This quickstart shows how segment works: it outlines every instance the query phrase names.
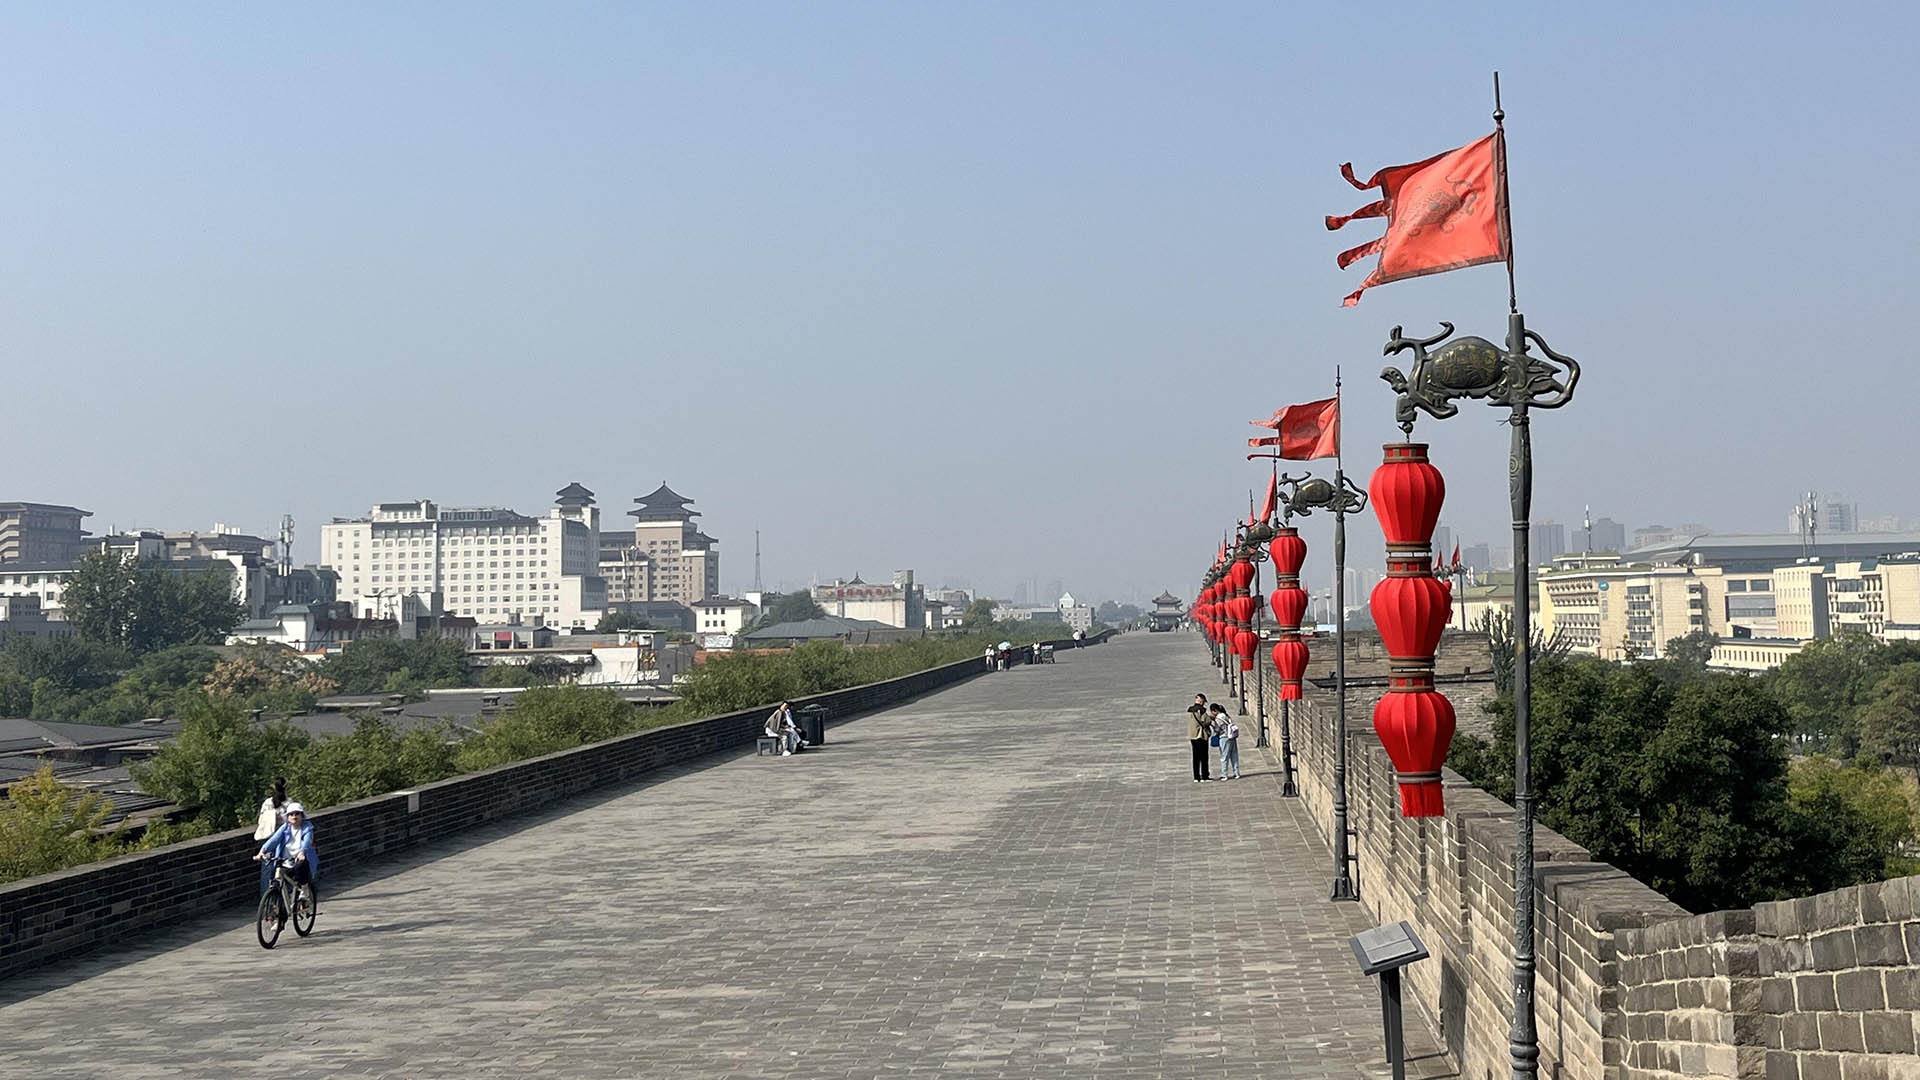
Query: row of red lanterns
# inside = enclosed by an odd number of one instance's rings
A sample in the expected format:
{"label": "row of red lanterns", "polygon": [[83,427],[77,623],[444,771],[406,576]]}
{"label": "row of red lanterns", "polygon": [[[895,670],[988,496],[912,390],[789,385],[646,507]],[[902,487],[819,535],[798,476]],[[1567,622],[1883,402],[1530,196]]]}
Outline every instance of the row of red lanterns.
{"label": "row of red lanterns", "polygon": [[[1403,817],[1432,817],[1444,813],[1440,772],[1457,725],[1453,705],[1434,685],[1434,661],[1440,637],[1451,617],[1452,597],[1448,583],[1434,573],[1431,543],[1445,496],[1444,478],[1428,459],[1426,444],[1399,443],[1383,446],[1384,460],[1369,482],[1369,497],[1387,542],[1387,575],[1371,594],[1369,605],[1390,660],[1389,689],[1374,708],[1373,726],[1396,769]],[[1222,549],[1192,610],[1210,642],[1224,647],[1238,659],[1241,672],[1253,670],[1259,639],[1251,624],[1263,601],[1249,591],[1256,572],[1246,549]],[[1279,633],[1270,656],[1280,679],[1279,698],[1300,701],[1309,654],[1300,629],[1309,597],[1298,581],[1308,548],[1296,528],[1276,527],[1266,548],[1275,565],[1276,586],[1268,602]]]}

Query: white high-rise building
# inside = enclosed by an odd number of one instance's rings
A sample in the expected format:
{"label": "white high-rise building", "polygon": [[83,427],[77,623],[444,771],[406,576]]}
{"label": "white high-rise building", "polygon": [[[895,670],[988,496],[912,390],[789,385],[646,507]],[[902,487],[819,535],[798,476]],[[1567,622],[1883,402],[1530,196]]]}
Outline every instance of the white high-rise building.
{"label": "white high-rise building", "polygon": [[606,587],[597,573],[599,515],[592,492],[576,482],[556,493],[555,508],[540,518],[497,507],[445,508],[427,500],[378,504],[365,519],[336,519],[321,527],[322,565],[339,574],[338,599],[352,603],[355,615],[389,619],[417,607],[440,611],[492,623],[513,618],[567,627],[587,626],[597,621],[606,608]]}

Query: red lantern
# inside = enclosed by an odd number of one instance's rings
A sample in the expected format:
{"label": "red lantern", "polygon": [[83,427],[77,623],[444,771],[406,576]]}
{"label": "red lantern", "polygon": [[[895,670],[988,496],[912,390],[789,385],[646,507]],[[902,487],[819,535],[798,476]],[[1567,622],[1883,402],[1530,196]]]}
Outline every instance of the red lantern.
{"label": "red lantern", "polygon": [[1242,671],[1249,671],[1253,670],[1258,642],[1257,635],[1248,630],[1240,630],[1235,634],[1234,643],[1234,650],[1241,660],[1240,667]]}
{"label": "red lantern", "polygon": [[1228,578],[1234,591],[1243,591],[1247,590],[1256,573],[1255,568],[1250,561],[1242,559],[1233,563],[1228,571]]}
{"label": "red lantern", "polygon": [[1269,542],[1268,549],[1278,575],[1297,575],[1304,561],[1307,546],[1294,527],[1282,527],[1275,530],[1275,537]]}
{"label": "red lantern", "polygon": [[1287,634],[1273,646],[1272,660],[1281,678],[1280,700],[1300,700],[1302,696],[1302,681],[1309,657],[1308,646],[1295,634]]}
{"label": "red lantern", "polygon": [[1426,444],[1403,443],[1384,445],[1384,464],[1374,472],[1369,484],[1370,499],[1390,549],[1397,547],[1426,549],[1435,530],[1445,494],[1445,482],[1438,469],[1428,462]]}
{"label": "red lantern", "polygon": [[1416,660],[1431,663],[1442,633],[1451,618],[1450,596],[1446,585],[1428,574],[1425,557],[1412,558],[1396,555],[1388,558],[1388,575],[1375,588],[1370,598],[1369,606],[1390,660]]}
{"label": "red lantern", "polygon": [[1389,692],[1381,698],[1374,711],[1374,729],[1396,767],[1403,817],[1436,817],[1444,813],[1441,771],[1455,727],[1455,712],[1448,698],[1432,689],[1431,673],[1392,677]]}
{"label": "red lantern", "polygon": [[1238,623],[1246,624],[1251,622],[1257,606],[1256,598],[1246,595],[1236,597],[1228,602],[1231,617]]}
{"label": "red lantern", "polygon": [[1276,589],[1271,597],[1272,611],[1277,624],[1283,628],[1300,626],[1308,601],[1308,593],[1303,589],[1294,584]]}

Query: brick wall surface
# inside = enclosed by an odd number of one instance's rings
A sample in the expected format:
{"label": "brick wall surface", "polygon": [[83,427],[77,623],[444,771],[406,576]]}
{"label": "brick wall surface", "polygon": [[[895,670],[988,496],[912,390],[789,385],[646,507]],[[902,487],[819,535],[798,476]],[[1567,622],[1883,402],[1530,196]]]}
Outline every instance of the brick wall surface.
{"label": "brick wall surface", "polygon": [[[629,780],[666,765],[749,744],[760,735],[770,704],[738,712],[675,724],[386,795],[315,811],[312,817],[323,844],[323,867],[329,875],[364,867],[388,853],[453,835],[479,824],[545,806],[592,789]],[[0,976],[133,936],[155,926],[254,900],[259,885],[250,858],[257,846],[248,827],[0,886]],[[895,679],[794,701],[795,706],[825,705],[835,723],[983,673],[983,661],[973,658]],[[1106,640],[1103,634],[1088,637],[1091,645]]]}
{"label": "brick wall surface", "polygon": [[[1920,878],[1902,879],[1748,909],[1695,916],[1544,826],[1536,826],[1536,1016],[1542,1076],[1634,1080],[1688,1076],[1766,1077],[1770,1080],[1920,1080]],[[1447,772],[1444,817],[1422,820],[1400,818],[1394,771],[1370,724],[1376,690],[1349,693],[1347,805],[1360,903],[1373,921],[1412,923],[1433,956],[1404,971],[1408,991],[1438,1028],[1466,1078],[1506,1077],[1512,994],[1514,808]],[[1289,703],[1288,717],[1301,800],[1326,837],[1333,836],[1334,693],[1308,684],[1306,700]],[[1277,679],[1263,686],[1272,743],[1282,741]],[[1333,667],[1332,643],[1312,641],[1311,676]],[[1440,671],[1456,670],[1443,644]],[[1332,862],[1317,871],[1333,881]]]}

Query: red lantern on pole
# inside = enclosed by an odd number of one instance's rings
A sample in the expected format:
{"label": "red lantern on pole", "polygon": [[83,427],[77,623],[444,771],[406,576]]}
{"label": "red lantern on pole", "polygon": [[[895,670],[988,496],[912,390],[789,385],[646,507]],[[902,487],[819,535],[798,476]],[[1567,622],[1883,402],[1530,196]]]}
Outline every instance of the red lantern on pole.
{"label": "red lantern on pole", "polygon": [[1281,700],[1300,700],[1302,696],[1302,681],[1309,657],[1308,647],[1300,637],[1297,632],[1284,633],[1272,650],[1272,660],[1281,678],[1279,696]]}
{"label": "red lantern on pole", "polygon": [[1373,710],[1374,729],[1395,767],[1403,817],[1432,817],[1444,813],[1440,771],[1456,727],[1453,705],[1434,688],[1433,670],[1436,649],[1451,613],[1451,590],[1432,574],[1431,540],[1444,499],[1445,483],[1438,470],[1428,462],[1426,444],[1386,444],[1383,463],[1369,482],[1370,499],[1388,543],[1388,575],[1374,590],[1368,602],[1390,660],[1389,689]]}
{"label": "red lantern on pole", "polygon": [[1237,631],[1235,635],[1235,651],[1240,659],[1240,670],[1245,671],[1253,671],[1258,642],[1257,635],[1250,630],[1243,629]]}
{"label": "red lantern on pole", "polygon": [[1306,545],[1296,529],[1289,525],[1275,529],[1275,535],[1268,545],[1269,554],[1275,565],[1276,573],[1283,576],[1297,576],[1306,556]]}

